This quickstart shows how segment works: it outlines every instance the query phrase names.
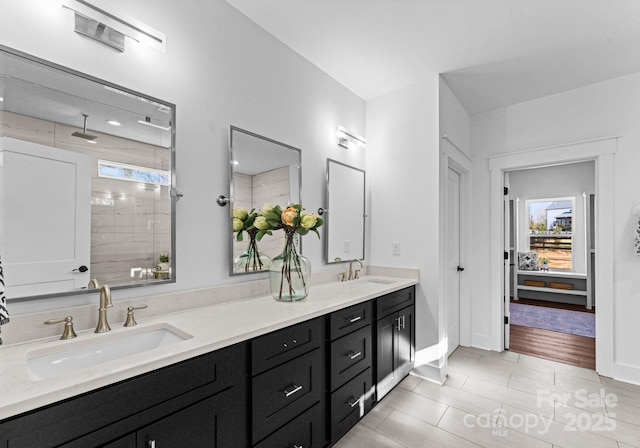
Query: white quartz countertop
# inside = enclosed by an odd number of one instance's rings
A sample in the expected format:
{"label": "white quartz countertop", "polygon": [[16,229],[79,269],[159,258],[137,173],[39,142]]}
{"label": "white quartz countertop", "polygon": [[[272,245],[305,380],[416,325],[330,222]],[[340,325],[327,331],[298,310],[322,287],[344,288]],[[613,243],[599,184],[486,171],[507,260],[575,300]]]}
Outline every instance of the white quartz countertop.
{"label": "white quartz countertop", "polygon": [[[269,296],[233,301],[210,306],[194,308],[146,319],[139,318],[137,327],[126,328],[121,325],[112,325],[110,333],[96,334],[89,330],[78,332],[78,338],[66,341],[55,338],[47,338],[0,347],[0,420],[62,400],[178,362],[241,342],[293,324],[317,317],[418,283],[418,279],[377,276],[370,276],[357,280],[313,285],[307,298],[299,303],[279,302]],[[27,360],[36,353],[62,351],[89,344],[102,338],[120,337],[128,332],[132,334],[163,325],[170,326],[189,336],[186,340],[73,371],[69,373],[38,380],[30,379]]]}

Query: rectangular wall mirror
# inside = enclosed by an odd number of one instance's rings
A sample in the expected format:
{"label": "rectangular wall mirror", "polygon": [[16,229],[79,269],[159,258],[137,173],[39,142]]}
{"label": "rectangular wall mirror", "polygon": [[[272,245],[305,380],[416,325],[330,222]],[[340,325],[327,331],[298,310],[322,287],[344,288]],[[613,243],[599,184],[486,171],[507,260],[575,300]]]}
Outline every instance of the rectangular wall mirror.
{"label": "rectangular wall mirror", "polygon": [[[235,209],[243,209],[248,212],[260,210],[265,203],[279,205],[284,209],[287,205],[301,202],[301,150],[291,146],[231,125],[229,139],[230,163],[231,218]],[[250,238],[247,232],[243,232],[242,241],[238,241],[237,234],[232,232],[230,241],[232,258],[230,268],[230,275],[255,273],[268,270],[268,259],[248,264],[243,256],[249,248]],[[277,232],[272,236],[266,235],[257,243],[258,251],[271,259],[282,252],[284,242],[283,232]],[[300,245],[300,239],[296,244]]]}
{"label": "rectangular wall mirror", "polygon": [[175,107],[171,104],[21,53],[5,47],[0,47],[0,248],[8,300],[16,300],[86,293],[90,286],[107,284],[115,289],[175,281],[175,253],[174,204],[171,193],[174,182]]}
{"label": "rectangular wall mirror", "polygon": [[327,263],[335,263],[357,259],[364,259],[365,255],[364,249],[365,227],[365,171],[327,158],[327,171],[326,200],[327,208],[325,220],[325,247]]}

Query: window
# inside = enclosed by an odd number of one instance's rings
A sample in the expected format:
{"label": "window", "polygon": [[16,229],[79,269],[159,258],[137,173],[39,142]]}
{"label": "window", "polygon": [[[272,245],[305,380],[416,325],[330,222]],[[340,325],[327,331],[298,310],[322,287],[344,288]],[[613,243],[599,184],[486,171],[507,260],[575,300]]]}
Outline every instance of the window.
{"label": "window", "polygon": [[573,271],[573,222],[575,206],[573,198],[546,198],[548,199],[527,200],[528,219],[528,239],[529,251],[538,253],[539,267],[548,259],[548,269]]}
{"label": "window", "polygon": [[98,160],[98,177],[105,178],[144,183],[153,185],[166,186],[170,186],[170,173],[169,171],[131,165],[103,160]]}

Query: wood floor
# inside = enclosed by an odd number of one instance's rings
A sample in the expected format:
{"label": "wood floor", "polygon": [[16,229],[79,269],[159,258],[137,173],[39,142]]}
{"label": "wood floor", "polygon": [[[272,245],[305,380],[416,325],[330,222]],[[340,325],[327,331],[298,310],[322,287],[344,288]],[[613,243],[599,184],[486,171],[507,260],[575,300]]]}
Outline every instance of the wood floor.
{"label": "wood floor", "polygon": [[555,361],[584,368],[595,370],[595,338],[565,334],[557,332],[515,325],[510,325],[510,345],[509,350],[518,353]]}
{"label": "wood floor", "polygon": [[[582,336],[570,335],[552,331],[514,325],[510,325],[510,351],[581,367],[595,370],[595,339]],[[596,309],[588,310],[583,306],[528,299],[521,299],[515,302],[512,298],[512,303],[559,308],[590,313],[594,313]]]}

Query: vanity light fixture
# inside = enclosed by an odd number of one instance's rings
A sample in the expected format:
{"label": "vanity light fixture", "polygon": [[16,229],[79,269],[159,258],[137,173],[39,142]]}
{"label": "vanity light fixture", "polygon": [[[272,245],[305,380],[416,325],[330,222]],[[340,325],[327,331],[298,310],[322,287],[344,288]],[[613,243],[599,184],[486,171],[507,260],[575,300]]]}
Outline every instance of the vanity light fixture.
{"label": "vanity light fixture", "polygon": [[118,12],[104,0],[63,0],[62,6],[75,12],[75,32],[93,39],[120,51],[125,51],[125,36],[130,38],[139,43],[143,43],[165,53],[166,35],[135,19]]}
{"label": "vanity light fixture", "polygon": [[142,124],[156,128],[167,131],[171,130],[171,126],[164,126],[156,124],[152,122],[150,117],[146,116],[144,120],[138,120],[138,123]]}
{"label": "vanity light fixture", "polygon": [[354,132],[346,129],[341,126],[339,126],[336,134],[338,138],[338,145],[348,149],[357,147],[366,148],[366,139],[358,135]]}

